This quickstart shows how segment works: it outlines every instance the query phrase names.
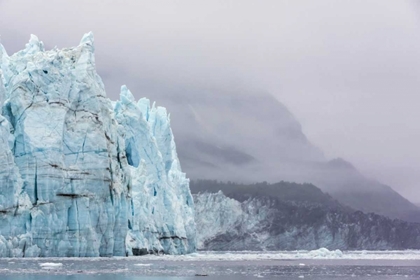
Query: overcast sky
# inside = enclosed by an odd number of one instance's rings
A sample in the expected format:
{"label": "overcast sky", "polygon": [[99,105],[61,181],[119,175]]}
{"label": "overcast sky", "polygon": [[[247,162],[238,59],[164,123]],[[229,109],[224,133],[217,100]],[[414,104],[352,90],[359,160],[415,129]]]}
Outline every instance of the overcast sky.
{"label": "overcast sky", "polygon": [[11,54],[23,47],[31,33],[36,34],[49,47],[67,47],[77,45],[83,33],[94,31],[97,64],[110,96],[116,98],[120,84],[127,84],[138,98],[149,94],[135,90],[140,81],[144,90],[158,84],[178,85],[251,88],[269,92],[290,109],[301,123],[305,133],[312,142],[323,150],[328,158],[342,157],[350,161],[366,174],[392,186],[413,201],[420,201],[420,8],[419,1],[385,0],[275,1],[166,1],[92,0],[88,1],[0,0],[0,32],[3,44]]}

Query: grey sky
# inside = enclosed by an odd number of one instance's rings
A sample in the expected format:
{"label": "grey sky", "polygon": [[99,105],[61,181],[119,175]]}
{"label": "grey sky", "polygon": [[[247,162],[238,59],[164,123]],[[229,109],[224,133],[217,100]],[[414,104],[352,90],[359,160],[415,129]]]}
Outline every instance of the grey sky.
{"label": "grey sky", "polygon": [[[138,98],[145,95],[157,85],[180,85],[200,88],[201,86],[253,88],[270,92],[290,109],[301,123],[308,138],[325,152],[328,158],[340,156],[352,162],[366,174],[392,186],[413,201],[420,201],[420,110],[420,5],[415,1],[356,0],[340,1],[159,1],[98,0],[83,1],[0,0],[0,34],[7,50],[12,53],[23,47],[32,32],[49,47],[64,47],[77,45],[84,32],[93,31],[95,35],[98,67],[106,85],[108,94],[116,98],[120,84],[127,84]],[[136,89],[140,83],[142,91]]]}

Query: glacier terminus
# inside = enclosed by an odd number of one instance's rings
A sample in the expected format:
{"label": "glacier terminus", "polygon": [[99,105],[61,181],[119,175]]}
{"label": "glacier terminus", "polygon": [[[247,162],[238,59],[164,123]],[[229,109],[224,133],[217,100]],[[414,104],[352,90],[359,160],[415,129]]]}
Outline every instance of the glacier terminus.
{"label": "glacier terminus", "polygon": [[137,102],[125,85],[121,89],[120,100],[114,102],[106,97],[104,85],[95,68],[93,33],[87,33],[77,47],[72,48],[45,50],[43,43],[34,35],[24,49],[10,56],[0,44],[0,257],[81,257],[138,255],[152,253],[185,254],[196,250],[196,231],[194,217],[194,204],[189,187],[189,181],[181,170],[170,125],[170,119],[165,108],[156,106],[144,97]]}

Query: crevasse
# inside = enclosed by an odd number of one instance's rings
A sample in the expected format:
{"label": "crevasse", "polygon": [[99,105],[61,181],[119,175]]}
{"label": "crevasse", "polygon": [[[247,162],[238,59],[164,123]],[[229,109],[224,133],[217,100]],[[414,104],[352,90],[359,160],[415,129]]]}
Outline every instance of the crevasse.
{"label": "crevasse", "polygon": [[189,188],[189,181],[181,170],[167,112],[163,107],[150,106],[149,99],[140,99],[137,103],[127,87],[122,87],[119,101],[113,102],[106,97],[104,86],[95,69],[93,33],[88,33],[83,37],[79,46],[73,48],[45,50],[42,42],[33,34],[25,49],[9,56],[0,44],[0,104],[3,112],[0,118],[0,257],[31,257],[74,256],[79,257],[136,255],[154,252],[181,254],[192,252],[196,249],[195,238],[194,205]]}

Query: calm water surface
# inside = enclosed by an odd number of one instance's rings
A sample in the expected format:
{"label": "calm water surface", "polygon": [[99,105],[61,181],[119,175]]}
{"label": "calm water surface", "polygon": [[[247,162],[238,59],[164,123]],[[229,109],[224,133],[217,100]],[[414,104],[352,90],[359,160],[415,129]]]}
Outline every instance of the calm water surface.
{"label": "calm water surface", "polygon": [[[266,279],[366,279],[382,279],[386,280],[397,279],[420,279],[420,260],[301,260],[276,260],[234,261],[182,261],[160,260],[149,260],[140,258],[78,259],[0,259],[0,280],[7,280],[93,280],[117,280],[152,279],[156,280],[167,279],[213,279],[224,280],[255,279],[259,278]],[[208,276],[196,276],[197,274]]]}

